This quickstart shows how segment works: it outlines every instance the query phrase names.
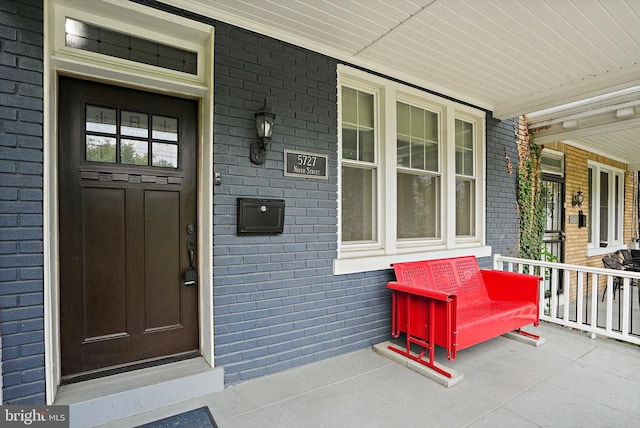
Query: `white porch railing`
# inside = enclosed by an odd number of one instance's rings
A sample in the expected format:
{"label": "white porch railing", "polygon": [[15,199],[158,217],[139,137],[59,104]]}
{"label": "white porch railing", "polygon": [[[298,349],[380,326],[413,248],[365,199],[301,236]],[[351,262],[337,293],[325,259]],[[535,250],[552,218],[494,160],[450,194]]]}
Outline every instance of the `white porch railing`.
{"label": "white porch railing", "polygon": [[[514,272],[531,273],[545,278],[540,287],[540,319],[546,321],[592,333],[594,339],[596,334],[640,345],[640,272],[634,272],[524,259],[494,255],[494,269]],[[617,290],[614,297],[614,278],[620,278],[622,288]]]}

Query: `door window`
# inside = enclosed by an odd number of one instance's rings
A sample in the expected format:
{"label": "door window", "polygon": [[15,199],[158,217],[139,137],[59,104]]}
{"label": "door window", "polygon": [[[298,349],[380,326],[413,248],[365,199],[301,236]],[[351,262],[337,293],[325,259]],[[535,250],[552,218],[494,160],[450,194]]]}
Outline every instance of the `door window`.
{"label": "door window", "polygon": [[87,105],[85,113],[85,158],[87,162],[96,162],[116,164],[161,167],[178,169],[179,122],[178,118],[124,110],[119,111],[115,109],[93,105]]}

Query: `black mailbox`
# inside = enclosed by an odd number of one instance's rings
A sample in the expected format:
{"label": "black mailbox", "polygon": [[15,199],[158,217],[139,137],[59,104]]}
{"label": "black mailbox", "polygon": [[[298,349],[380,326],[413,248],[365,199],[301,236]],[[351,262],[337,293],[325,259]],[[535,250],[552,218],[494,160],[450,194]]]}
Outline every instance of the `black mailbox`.
{"label": "black mailbox", "polygon": [[264,235],[279,234],[283,232],[284,217],[285,209],[285,201],[278,199],[264,199],[238,198],[238,208],[237,231],[237,235]]}

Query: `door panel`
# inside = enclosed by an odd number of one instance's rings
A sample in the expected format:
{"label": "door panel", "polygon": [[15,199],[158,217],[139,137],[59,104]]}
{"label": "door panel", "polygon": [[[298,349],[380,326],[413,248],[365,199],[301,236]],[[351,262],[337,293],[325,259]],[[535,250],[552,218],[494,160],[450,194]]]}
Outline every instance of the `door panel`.
{"label": "door panel", "polygon": [[183,274],[190,264],[186,241],[196,237],[187,235],[186,225],[196,222],[197,148],[197,102],[168,96],[65,77],[59,77],[59,151],[60,315],[63,378],[118,367],[125,367],[141,361],[197,351],[199,346],[197,286],[184,286]]}
{"label": "door panel", "polygon": [[179,216],[179,193],[175,192],[146,190],[145,195],[145,246],[147,250],[145,254],[145,305],[146,309],[145,326],[145,331],[161,328],[171,328],[181,325],[180,313],[179,309],[181,304],[180,288],[176,288],[174,284],[180,281],[181,272],[179,264],[179,256],[181,248],[179,224],[177,220]]}

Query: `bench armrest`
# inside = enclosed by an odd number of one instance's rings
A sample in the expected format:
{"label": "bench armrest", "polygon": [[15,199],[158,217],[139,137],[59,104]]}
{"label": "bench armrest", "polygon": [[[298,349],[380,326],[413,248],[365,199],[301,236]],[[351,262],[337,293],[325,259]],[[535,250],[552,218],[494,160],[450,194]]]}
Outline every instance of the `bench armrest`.
{"label": "bench armrest", "polygon": [[423,297],[441,301],[448,301],[455,296],[447,293],[438,291],[410,286],[396,282],[388,282],[387,287],[389,289]]}
{"label": "bench armrest", "polygon": [[539,302],[539,284],[542,278],[534,275],[525,274],[495,270],[481,269],[481,274],[490,298],[494,300],[519,300],[535,302]]}

